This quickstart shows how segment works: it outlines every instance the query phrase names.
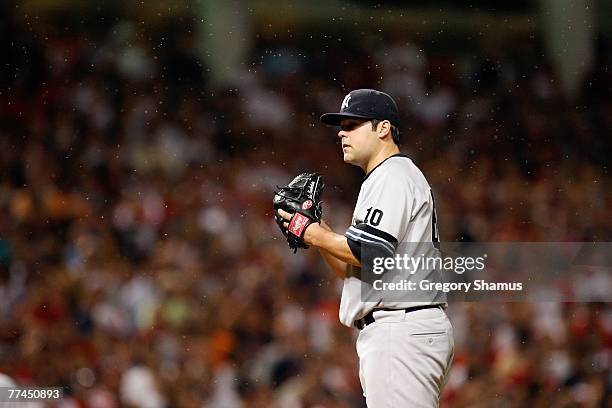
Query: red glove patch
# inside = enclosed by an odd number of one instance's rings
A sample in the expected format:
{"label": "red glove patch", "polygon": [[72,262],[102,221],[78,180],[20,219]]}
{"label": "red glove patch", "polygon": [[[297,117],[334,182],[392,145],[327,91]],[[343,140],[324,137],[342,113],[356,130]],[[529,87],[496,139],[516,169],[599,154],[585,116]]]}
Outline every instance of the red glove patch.
{"label": "red glove patch", "polygon": [[310,220],[309,218],[297,212],[292,218],[288,227],[289,232],[296,236],[301,237]]}

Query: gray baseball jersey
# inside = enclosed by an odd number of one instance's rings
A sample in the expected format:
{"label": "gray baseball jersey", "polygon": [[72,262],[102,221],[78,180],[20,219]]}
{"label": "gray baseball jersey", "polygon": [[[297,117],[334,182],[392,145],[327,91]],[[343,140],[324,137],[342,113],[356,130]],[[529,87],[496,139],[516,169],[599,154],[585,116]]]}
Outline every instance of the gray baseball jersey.
{"label": "gray baseball jersey", "polygon": [[[431,189],[423,174],[407,155],[397,154],[388,158],[368,173],[362,184],[353,215],[352,224],[345,234],[352,252],[360,261],[366,247],[385,257],[394,257],[399,251],[410,257],[429,256],[437,251],[435,247],[438,239],[434,201]],[[446,299],[442,292],[429,293],[426,298],[411,295],[405,291],[399,298],[390,300],[380,294],[364,297],[364,288],[360,268],[352,267],[344,282],[339,314],[340,320],[345,326],[352,326],[355,320],[361,318],[374,308],[401,309],[418,305],[444,303]],[[425,279],[427,271],[419,271],[409,277],[413,280]],[[416,245],[409,243],[422,243],[420,248]],[[427,253],[423,253],[424,246]]]}

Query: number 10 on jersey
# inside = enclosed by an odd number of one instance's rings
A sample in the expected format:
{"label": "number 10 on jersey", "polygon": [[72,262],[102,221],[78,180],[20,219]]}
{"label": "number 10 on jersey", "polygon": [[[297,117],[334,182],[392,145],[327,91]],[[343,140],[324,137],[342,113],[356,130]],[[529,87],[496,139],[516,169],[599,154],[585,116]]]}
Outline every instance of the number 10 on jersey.
{"label": "number 10 on jersey", "polygon": [[366,210],[366,216],[364,220],[365,223],[373,226],[377,226],[379,225],[383,215],[383,213],[380,209],[376,209],[376,208],[371,207]]}

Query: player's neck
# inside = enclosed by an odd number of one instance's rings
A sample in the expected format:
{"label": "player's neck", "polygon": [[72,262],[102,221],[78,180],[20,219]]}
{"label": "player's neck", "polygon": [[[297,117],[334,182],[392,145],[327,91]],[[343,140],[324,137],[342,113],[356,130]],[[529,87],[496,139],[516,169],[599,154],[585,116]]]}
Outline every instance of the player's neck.
{"label": "player's neck", "polygon": [[400,152],[398,146],[393,143],[392,145],[386,146],[375,154],[368,162],[363,168],[366,174],[367,174],[377,166],[389,157],[399,153]]}

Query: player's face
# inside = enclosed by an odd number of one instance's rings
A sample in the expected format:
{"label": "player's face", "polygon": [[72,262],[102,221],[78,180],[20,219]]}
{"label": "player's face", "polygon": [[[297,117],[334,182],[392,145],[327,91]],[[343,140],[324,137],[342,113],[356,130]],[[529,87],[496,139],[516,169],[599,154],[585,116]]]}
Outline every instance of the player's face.
{"label": "player's face", "polygon": [[376,132],[372,130],[371,121],[366,119],[345,118],[342,119],[338,136],[341,140],[342,149],[344,162],[362,167],[366,165],[374,151],[376,147],[376,140],[377,142]]}

